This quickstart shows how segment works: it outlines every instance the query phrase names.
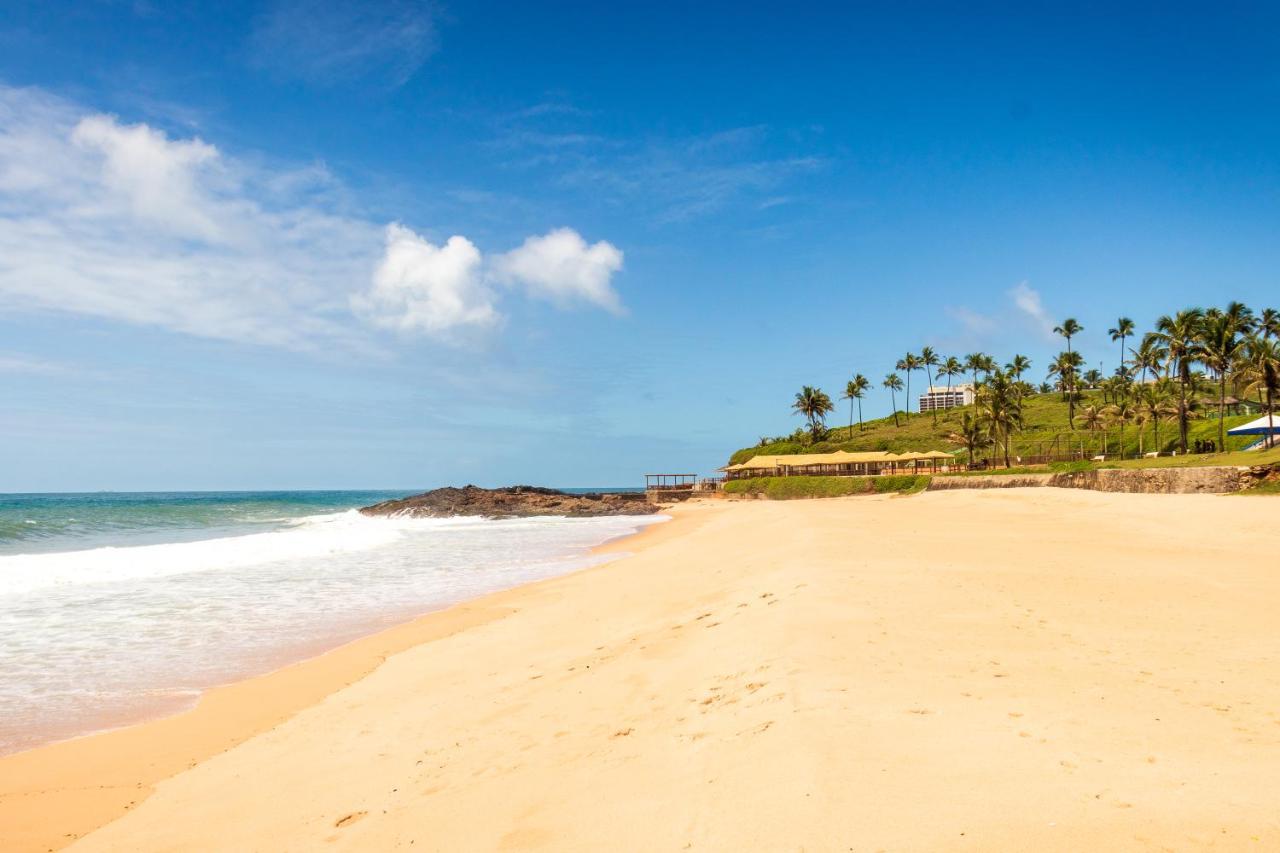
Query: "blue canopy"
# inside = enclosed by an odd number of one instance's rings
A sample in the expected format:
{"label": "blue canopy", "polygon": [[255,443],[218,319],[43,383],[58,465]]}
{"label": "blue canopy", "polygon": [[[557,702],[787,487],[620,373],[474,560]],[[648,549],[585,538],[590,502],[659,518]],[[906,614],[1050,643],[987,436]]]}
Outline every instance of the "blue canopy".
{"label": "blue canopy", "polygon": [[1272,413],[1240,426],[1227,430],[1228,435],[1280,435],[1280,415]]}

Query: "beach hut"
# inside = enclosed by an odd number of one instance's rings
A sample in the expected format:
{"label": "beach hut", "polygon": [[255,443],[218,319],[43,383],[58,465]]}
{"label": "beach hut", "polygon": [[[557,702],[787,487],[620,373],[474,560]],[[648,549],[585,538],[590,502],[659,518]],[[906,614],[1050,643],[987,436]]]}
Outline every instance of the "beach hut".
{"label": "beach hut", "polygon": [[1275,437],[1280,434],[1280,415],[1270,413],[1253,421],[1228,430],[1227,435],[1256,435],[1266,437],[1266,446],[1273,446],[1275,442]]}
{"label": "beach hut", "polygon": [[779,455],[758,455],[747,461],[722,468],[727,480],[774,476],[871,476],[908,470],[914,472],[920,470],[936,471],[949,467],[953,459],[952,455],[939,451],[897,453],[880,451],[863,451],[853,452],[842,450],[826,453]]}

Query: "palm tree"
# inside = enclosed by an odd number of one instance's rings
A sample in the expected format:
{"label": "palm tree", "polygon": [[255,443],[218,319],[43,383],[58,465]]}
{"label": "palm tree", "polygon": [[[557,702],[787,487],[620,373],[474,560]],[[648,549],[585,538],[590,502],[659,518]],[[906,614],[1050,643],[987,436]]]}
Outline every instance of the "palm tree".
{"label": "palm tree", "polygon": [[951,443],[964,447],[968,454],[968,463],[971,468],[974,463],[974,452],[990,446],[992,442],[982,418],[969,411],[962,412],[959,431],[950,433],[947,438]]}
{"label": "palm tree", "polygon": [[910,389],[911,373],[922,366],[919,356],[909,352],[895,364],[896,370],[904,371],[906,375],[906,393],[907,401],[905,407],[905,415],[909,420],[910,408]]}
{"label": "palm tree", "polygon": [[1005,369],[1009,376],[1015,380],[1019,380],[1026,371],[1030,369],[1031,365],[1031,360],[1026,356],[1019,354],[1015,354],[1011,361],[1005,365]]}
{"label": "palm tree", "polygon": [[1074,402],[1075,404],[1074,378],[1079,368],[1083,363],[1083,358],[1079,353],[1067,351],[1059,354],[1050,365],[1049,376],[1058,375],[1064,398],[1068,403],[1068,420],[1070,429],[1074,429],[1075,415]]}
{"label": "palm tree", "polygon": [[1124,455],[1124,430],[1125,424],[1133,422],[1137,415],[1137,408],[1134,401],[1130,399],[1128,395],[1117,396],[1116,402],[1105,409],[1105,414],[1110,422],[1119,425],[1119,438],[1118,453],[1122,459]]}
{"label": "palm tree", "polygon": [[965,355],[964,364],[965,370],[972,373],[975,392],[978,385],[978,372],[987,369],[987,366],[990,362],[990,357],[984,353],[978,352]]}
{"label": "palm tree", "polygon": [[1168,379],[1160,379],[1156,383],[1142,386],[1137,391],[1137,406],[1143,414],[1146,421],[1151,423],[1153,427],[1153,444],[1156,451],[1160,451],[1159,434],[1159,425],[1161,421],[1173,415],[1175,411],[1170,404],[1172,394]]}
{"label": "palm tree", "polygon": [[940,378],[944,376],[947,378],[948,402],[948,409],[950,406],[950,394],[953,377],[964,375],[964,367],[960,361],[953,356],[945,358],[938,368],[937,374]]}
{"label": "palm tree", "polygon": [[1148,374],[1154,376],[1159,375],[1161,366],[1167,357],[1167,352],[1161,344],[1159,336],[1154,333],[1146,333],[1137,348],[1130,348],[1134,369],[1142,369],[1142,380],[1145,385]]}
{"label": "palm tree", "polygon": [[[1271,339],[1259,334],[1249,337],[1246,353],[1246,375],[1250,380],[1250,390],[1256,390],[1261,395],[1265,393],[1267,413],[1275,413],[1274,400],[1276,394],[1280,392],[1280,340]],[[1266,443],[1267,447],[1274,447],[1275,437],[1269,432]]]}
{"label": "palm tree", "polygon": [[[1073,318],[1068,318],[1063,321],[1062,325],[1054,327],[1053,332],[1064,337],[1067,345],[1067,351],[1069,354],[1073,352],[1071,339],[1085,329]],[[1069,390],[1070,393],[1074,393],[1075,389],[1074,383],[1077,373],[1073,372],[1070,377],[1071,383]]]}
{"label": "palm tree", "polygon": [[796,394],[792,407],[795,413],[803,415],[808,421],[811,434],[814,440],[818,439],[827,414],[834,410],[834,406],[827,394],[820,389],[810,386],[802,386],[801,391]]}
{"label": "palm tree", "polygon": [[1280,312],[1272,308],[1267,308],[1262,311],[1257,324],[1257,331],[1265,338],[1275,338],[1280,339]]}
{"label": "palm tree", "polygon": [[[928,392],[932,391],[932,387],[933,380],[931,368],[940,364],[940,360],[935,352],[931,347],[926,346],[922,348],[919,358],[919,363],[926,371],[926,375],[928,383]],[[935,406],[931,408],[933,423],[936,427],[937,421],[937,408]]]}
{"label": "palm tree", "polygon": [[986,425],[988,433],[997,446],[1003,445],[1006,468],[1011,467],[1010,458],[1010,441],[1012,433],[1022,427],[1023,421],[1021,396],[1013,380],[1003,371],[996,369],[988,378],[977,397],[978,408]]}
{"label": "palm tree", "polygon": [[850,400],[850,437],[852,437],[852,429],[854,401],[857,401],[859,432],[863,431],[863,425],[861,409],[861,400],[870,386],[869,380],[861,373],[855,375],[853,379],[847,382],[843,399]]}
{"label": "palm tree", "polygon": [[1133,335],[1135,330],[1135,325],[1132,319],[1125,317],[1120,317],[1117,321],[1116,326],[1108,330],[1112,341],[1120,341],[1120,360],[1117,373],[1123,373],[1124,369],[1124,360],[1125,342],[1126,338]]}
{"label": "palm tree", "polygon": [[1073,318],[1068,318],[1063,321],[1062,325],[1054,327],[1052,331],[1056,334],[1063,336],[1066,340],[1068,352],[1072,352],[1071,339],[1085,329]]}
{"label": "palm tree", "polygon": [[1178,416],[1181,453],[1186,454],[1188,446],[1188,426],[1189,410],[1187,391],[1192,382],[1191,367],[1199,354],[1197,342],[1204,313],[1200,308],[1189,308],[1172,315],[1164,315],[1157,320],[1155,336],[1165,351],[1169,373],[1176,373],[1179,385]]}
{"label": "palm tree", "polygon": [[1242,313],[1229,311],[1221,313],[1214,313],[1205,317],[1201,325],[1198,349],[1201,361],[1215,373],[1219,388],[1219,433],[1218,448],[1225,449],[1225,402],[1228,373],[1243,350],[1244,341],[1239,334],[1240,327],[1248,322]]}
{"label": "palm tree", "polygon": [[1103,453],[1106,454],[1106,437],[1105,430],[1107,422],[1106,417],[1102,409],[1092,404],[1084,407],[1075,419],[1084,428],[1092,432],[1103,430]]}
{"label": "palm tree", "polygon": [[891,391],[891,397],[895,427],[899,426],[898,417],[898,411],[896,407],[896,391],[902,390],[903,384],[899,376],[895,373],[889,373],[885,378],[882,385]]}

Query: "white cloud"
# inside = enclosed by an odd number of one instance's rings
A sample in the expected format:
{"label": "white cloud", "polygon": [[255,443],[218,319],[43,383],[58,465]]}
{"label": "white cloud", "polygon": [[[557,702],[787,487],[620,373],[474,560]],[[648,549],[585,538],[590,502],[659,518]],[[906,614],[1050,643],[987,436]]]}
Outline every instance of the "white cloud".
{"label": "white cloud", "polygon": [[352,312],[376,326],[450,340],[457,331],[498,327],[502,319],[491,280],[498,275],[534,296],[564,304],[583,301],[617,312],[622,308],[610,278],[622,265],[622,253],[606,241],[588,246],[576,232],[565,228],[533,239],[488,265],[478,248],[462,236],[437,247],[402,225],[384,226],[346,211],[341,188],[323,167],[267,169],[228,155],[201,139],[175,139],[153,127],[87,111],[41,90],[0,87],[0,312],[67,312],[221,340],[309,350],[370,350],[375,344]]}
{"label": "white cloud", "polygon": [[101,183],[105,194],[125,201],[136,218],[179,235],[214,241],[225,239],[210,209],[213,205],[201,186],[201,170],[218,167],[219,151],[200,140],[171,141],[162,133],[144,124],[124,126],[111,116],[96,115],[82,119],[71,132],[71,140],[75,145],[101,157]]}
{"label": "white cloud", "polygon": [[128,125],[111,116],[89,115],[72,103],[32,89],[0,88],[0,310],[67,312],[156,327],[204,337],[301,349],[335,344],[364,345],[350,321],[347,293],[367,278],[376,260],[380,228],[318,201],[277,172],[254,169],[200,140],[174,140],[146,125]]}
{"label": "white cloud", "polygon": [[1019,310],[1033,320],[1039,330],[1047,336],[1052,337],[1054,323],[1043,306],[1039,292],[1029,286],[1027,282],[1023,281],[1007,292]]}
{"label": "white cloud", "polygon": [[612,276],[622,268],[623,252],[604,240],[590,245],[575,231],[569,228],[559,228],[540,236],[527,238],[520,247],[497,257],[493,263],[493,272],[498,281],[521,286],[533,297],[547,300],[562,306],[584,301],[615,313],[621,313],[623,304],[611,284]]}
{"label": "white cloud", "polygon": [[482,253],[468,240],[460,236],[451,236],[443,246],[436,246],[404,226],[393,224],[387,227],[385,254],[374,275],[372,290],[352,298],[353,309],[375,324],[405,332],[422,332],[439,335],[467,327],[486,328],[496,325],[501,318],[495,307],[495,297],[481,276]]}

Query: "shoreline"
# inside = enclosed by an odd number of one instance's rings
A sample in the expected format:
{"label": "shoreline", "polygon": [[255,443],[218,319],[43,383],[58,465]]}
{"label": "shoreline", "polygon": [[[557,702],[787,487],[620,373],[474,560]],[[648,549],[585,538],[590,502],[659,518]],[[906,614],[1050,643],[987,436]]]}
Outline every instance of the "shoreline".
{"label": "shoreline", "polygon": [[[1280,759],[1280,683],[1273,676],[1280,645],[1271,629],[1280,579],[1257,554],[1273,542],[1274,515],[1266,505],[1206,495],[1131,495],[1060,489],[1008,489],[783,501],[710,501],[678,506],[671,521],[602,547],[630,551],[628,558],[509,589],[415,621],[346,648],[384,646],[382,656],[342,673],[331,655],[222,692],[203,706],[228,739],[217,744],[186,715],[64,744],[79,764],[39,765],[29,793],[51,826],[99,827],[74,845],[77,851],[276,849],[678,849],[1271,849],[1280,837],[1268,781]],[[158,764],[147,739],[189,750],[202,740],[205,757]],[[277,721],[264,721],[263,683],[278,689]],[[256,721],[258,734],[238,741],[228,735]],[[144,787],[124,771],[162,779]],[[118,820],[102,809],[115,796]]]}
{"label": "shoreline", "polygon": [[647,524],[632,533],[613,537],[589,549],[585,555],[620,555],[610,560],[411,615],[390,618],[389,623],[263,672],[207,687],[189,704],[0,756],[0,833],[10,850],[42,851],[59,848],[123,815],[144,800],[160,782],[280,724],[338,690],[370,674],[393,655],[503,617],[503,597],[568,576],[605,569],[654,538],[651,533],[677,527],[679,514],[663,509],[667,521]]}

